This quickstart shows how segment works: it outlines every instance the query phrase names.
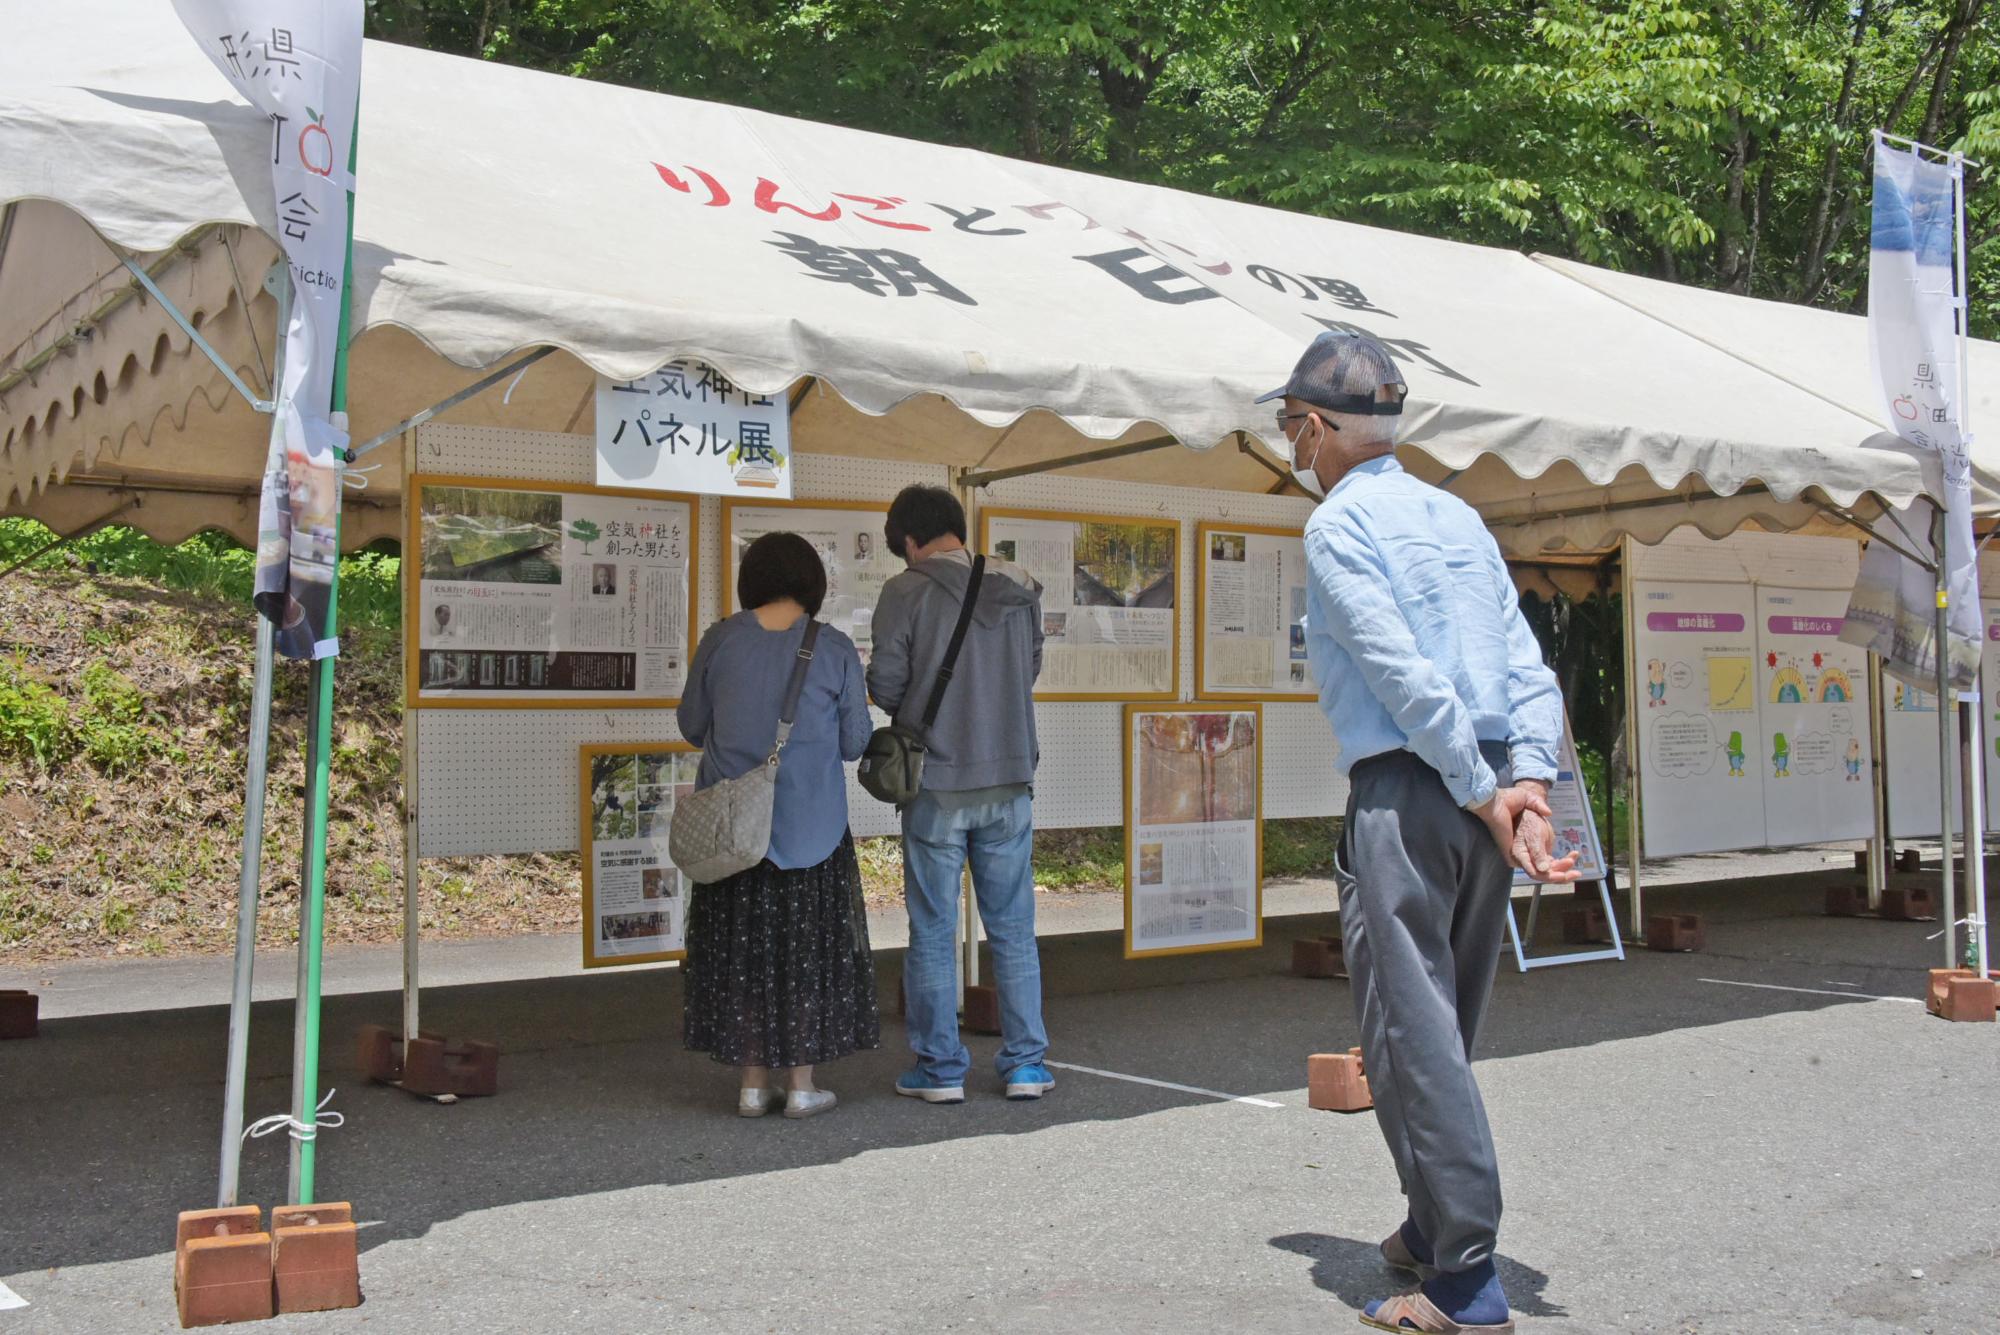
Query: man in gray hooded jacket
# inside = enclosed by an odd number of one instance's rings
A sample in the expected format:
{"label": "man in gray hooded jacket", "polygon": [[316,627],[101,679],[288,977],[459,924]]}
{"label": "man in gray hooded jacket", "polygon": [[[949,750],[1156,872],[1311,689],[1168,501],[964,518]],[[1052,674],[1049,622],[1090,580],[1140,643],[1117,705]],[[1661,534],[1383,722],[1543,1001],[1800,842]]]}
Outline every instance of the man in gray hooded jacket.
{"label": "man in gray hooded jacket", "polygon": [[[1041,665],[1043,635],[1039,588],[1020,566],[989,558],[975,596],[973,617],[927,744],[921,791],[902,811],[906,900],[910,925],[904,984],[908,1031],[917,1064],[898,1080],[898,1093],[936,1103],[961,1103],[971,1055],[959,1038],[956,1013],[958,904],[962,872],[969,860],[979,912],[988,938],[1004,1036],[995,1066],[1010,1099],[1037,1099],[1054,1086],[1043,1060],[1046,1050],[1032,872],[1032,782],[1038,757],[1032,690]],[[973,571],[964,510],[949,490],[914,485],[900,492],[887,515],[884,536],[910,567],[887,583],[875,605],[867,683],[873,702],[903,723],[916,727],[940,670]]]}

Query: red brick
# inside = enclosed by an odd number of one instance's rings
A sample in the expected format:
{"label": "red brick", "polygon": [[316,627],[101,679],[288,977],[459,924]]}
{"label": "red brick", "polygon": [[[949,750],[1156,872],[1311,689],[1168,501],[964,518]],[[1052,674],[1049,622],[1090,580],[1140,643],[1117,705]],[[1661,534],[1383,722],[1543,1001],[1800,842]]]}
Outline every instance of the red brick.
{"label": "red brick", "polygon": [[176,1266],[176,1294],[179,1319],[183,1328],[264,1319],[274,1316],[271,1235],[255,1232],[192,1238],[178,1251]]}
{"label": "red brick", "polygon": [[1993,1023],[1996,1018],[1996,988],[1992,980],[1975,976],[1949,978],[1941,1014],[1943,1018],[1954,1021]]}
{"label": "red brick", "polygon": [[1884,889],[1881,906],[1881,914],[1884,918],[1909,921],[1927,921],[1935,918],[1937,912],[1935,891],[1926,886],[1909,886]]}
{"label": "red brick", "polygon": [[433,1096],[450,1094],[455,1097],[488,1097],[497,1094],[498,1048],[493,1044],[468,1040],[452,1040],[425,1034],[408,1045],[404,1063],[402,1086],[412,1092]]}
{"label": "red brick", "polygon": [[1898,850],[1894,859],[1894,869],[1903,872],[1917,872],[1921,870],[1921,859],[1919,850],[1912,848]]}
{"label": "red brick", "polygon": [[360,1300],[357,1237],[355,1224],[350,1220],[281,1228],[273,1234],[271,1260],[277,1310],[284,1313],[322,1311],[359,1306]]}
{"label": "red brick", "polygon": [[263,1231],[261,1208],[254,1204],[206,1210],[182,1211],[177,1218],[175,1247],[177,1254],[193,1239],[249,1234]]}
{"label": "red brick", "polygon": [[37,995],[21,989],[0,989],[0,1040],[27,1039],[37,1036],[39,999]]}
{"label": "red brick", "polygon": [[275,1233],[284,1228],[306,1227],[338,1223],[349,1223],[353,1221],[352,1208],[348,1202],[327,1202],[311,1205],[273,1207],[270,1231]]}
{"label": "red brick", "polygon": [[1928,983],[1925,996],[1926,1008],[1932,1015],[1943,1015],[1949,990],[1950,980],[1956,978],[1973,978],[1977,976],[1974,970],[1963,968],[1933,968],[1928,971]]}
{"label": "red brick", "polygon": [[1354,1048],[1343,1054],[1311,1054],[1308,1059],[1308,1084],[1309,1106],[1317,1110],[1357,1112],[1373,1107],[1360,1049]]}
{"label": "red brick", "polygon": [[1849,885],[1836,885],[1828,888],[1826,895],[1825,911],[1828,916],[1852,917],[1867,913],[1867,895],[1864,887]]}
{"label": "red brick", "polygon": [[1292,971],[1294,975],[1307,978],[1348,978],[1344,962],[1344,951],[1342,939],[1336,935],[1295,940],[1293,944]]}
{"label": "red brick", "polygon": [[385,1083],[394,1083],[401,1080],[403,1064],[400,1033],[379,1025],[366,1025],[361,1028],[357,1036],[357,1065],[367,1080]]}
{"label": "red brick", "polygon": [[1565,944],[1595,944],[1609,941],[1611,934],[1609,924],[1600,903],[1563,911],[1562,917],[1562,936]]}
{"label": "red brick", "polygon": [[966,987],[962,1018],[963,1027],[976,1034],[997,1035],[1002,1032],[997,988],[990,985],[971,985]]}
{"label": "red brick", "polygon": [[1697,915],[1653,915],[1646,920],[1646,945],[1649,950],[1671,952],[1687,952],[1701,950],[1705,944],[1705,933],[1702,919]]}

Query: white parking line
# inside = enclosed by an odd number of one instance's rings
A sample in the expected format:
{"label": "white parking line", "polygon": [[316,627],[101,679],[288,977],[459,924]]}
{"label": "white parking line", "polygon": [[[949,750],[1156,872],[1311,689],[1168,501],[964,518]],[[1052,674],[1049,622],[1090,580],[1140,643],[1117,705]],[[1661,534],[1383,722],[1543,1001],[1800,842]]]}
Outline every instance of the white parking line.
{"label": "white parking line", "polygon": [[1230,1102],[1265,1108],[1283,1108],[1283,1104],[1269,1100],[1247,1096],[1240,1096],[1193,1086],[1054,1061],[1045,1061],[1046,1065],[1053,1068],[1087,1074]]}
{"label": "white parking line", "polygon": [[0,1283],[0,1311],[10,1310],[28,1307],[29,1303],[3,1283]]}
{"label": "white parking line", "polygon": [[1765,990],[1771,990],[1818,995],[1836,996],[1851,999],[1897,1002],[1912,1004],[1923,1004],[1922,999],[1902,996],[1886,996],[1848,991],[1808,988],[1709,978],[1700,978],[1701,982]]}

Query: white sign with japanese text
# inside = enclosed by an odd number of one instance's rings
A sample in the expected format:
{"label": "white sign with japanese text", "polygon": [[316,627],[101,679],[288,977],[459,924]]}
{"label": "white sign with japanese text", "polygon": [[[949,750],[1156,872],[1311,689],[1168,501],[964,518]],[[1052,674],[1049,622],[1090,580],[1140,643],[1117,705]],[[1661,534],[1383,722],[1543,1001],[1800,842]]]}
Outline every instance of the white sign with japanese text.
{"label": "white sign with japanese text", "polygon": [[598,485],[765,499],[791,499],[793,473],[787,408],[781,396],[759,395],[737,388],[718,371],[693,360],[671,362],[637,381],[621,382],[599,377],[595,394]]}

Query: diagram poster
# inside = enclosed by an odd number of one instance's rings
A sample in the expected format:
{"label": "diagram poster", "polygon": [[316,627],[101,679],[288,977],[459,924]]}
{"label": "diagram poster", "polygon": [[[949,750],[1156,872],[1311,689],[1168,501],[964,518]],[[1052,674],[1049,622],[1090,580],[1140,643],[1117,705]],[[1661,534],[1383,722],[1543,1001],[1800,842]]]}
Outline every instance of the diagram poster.
{"label": "diagram poster", "polygon": [[1223,707],[1198,705],[1126,706],[1126,958],[1243,948],[1261,945],[1261,712],[1257,704]]}
{"label": "diagram poster", "polygon": [[1045,640],[1042,671],[1034,695],[1040,700],[1098,700],[1173,699],[1179,692],[1178,616],[1179,526],[1175,521],[993,509],[981,512],[981,546],[986,553],[1024,566],[1041,591]]}
{"label": "diagram poster", "polygon": [[[1554,815],[1555,844],[1552,856],[1558,859],[1574,854],[1577,859],[1575,868],[1582,882],[1601,881],[1607,874],[1602,847],[1572,735],[1566,718],[1556,781],[1549,788],[1548,801]],[[1517,884],[1530,884],[1531,879],[1526,872],[1517,870],[1514,877]]]}
{"label": "diagram poster", "polygon": [[1309,699],[1317,693],[1308,671],[1304,627],[1307,579],[1302,531],[1204,523],[1197,526],[1196,558],[1198,563],[1197,695],[1204,698]]}
{"label": "diagram poster", "polygon": [[407,551],[418,562],[406,605],[406,700],[413,706],[506,707],[662,707],[678,703],[691,653],[696,591],[697,513],[694,498],[574,486],[467,478],[414,477]]}
{"label": "diagram poster", "polygon": [[582,807],[581,814],[583,964],[588,968],[683,958],[690,885],[669,858],[669,835],[676,802],[692,792],[700,759],[699,751],[685,743],[586,745],[581,748]]}
{"label": "diagram poster", "polygon": [[1766,843],[1783,846],[1868,837],[1873,826],[1866,651],[1838,639],[1849,595],[1845,591],[1796,589],[1759,585],[1757,589],[1758,671],[1761,738],[1756,762],[1762,767]]}
{"label": "diagram poster", "polygon": [[767,533],[789,531],[803,536],[819,553],[828,577],[827,593],[820,619],[850,634],[866,664],[872,647],[872,613],[884,583],[907,567],[899,555],[889,551],[882,531],[888,507],[885,503],[826,501],[785,504],[755,503],[724,500],[722,513],[724,562],[723,603],[725,615],[737,611],[736,586],[741,556],[751,543]]}
{"label": "diagram poster", "polygon": [[1764,846],[1765,840],[1763,739],[1759,725],[1754,592],[1749,585],[1634,582],[1632,598],[1632,638],[1639,690],[1635,692],[1641,759],[1642,830],[1645,854],[1655,856]]}

